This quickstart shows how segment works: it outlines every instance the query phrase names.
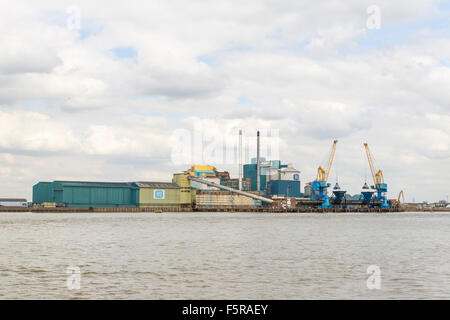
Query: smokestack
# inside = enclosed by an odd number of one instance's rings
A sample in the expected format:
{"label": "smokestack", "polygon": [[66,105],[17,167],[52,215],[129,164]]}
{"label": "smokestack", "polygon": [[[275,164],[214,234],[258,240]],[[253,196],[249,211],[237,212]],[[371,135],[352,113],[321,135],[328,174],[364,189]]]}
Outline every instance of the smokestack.
{"label": "smokestack", "polygon": [[260,133],[258,129],[257,134],[257,191],[260,192]]}
{"label": "smokestack", "polygon": [[239,159],[238,160],[239,166],[238,170],[239,174],[239,190],[242,190],[242,129],[240,129],[239,132],[239,148],[238,155]]}

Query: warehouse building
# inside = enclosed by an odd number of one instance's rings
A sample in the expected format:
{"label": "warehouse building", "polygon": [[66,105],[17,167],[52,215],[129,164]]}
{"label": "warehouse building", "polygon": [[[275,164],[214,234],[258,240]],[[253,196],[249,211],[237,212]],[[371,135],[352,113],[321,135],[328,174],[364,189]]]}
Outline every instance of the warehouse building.
{"label": "warehouse building", "polygon": [[13,198],[0,198],[0,207],[28,207],[28,203],[26,199],[19,198],[21,199]]}
{"label": "warehouse building", "polygon": [[137,187],[133,186],[129,183],[117,182],[96,182],[74,181],[55,181],[51,182],[40,182],[33,186],[33,204],[52,203],[69,207],[136,207],[139,202],[139,192]]}
{"label": "warehouse building", "polygon": [[190,207],[193,201],[194,196],[191,192],[190,182],[188,178],[189,173],[174,174],[173,182],[134,182],[130,183],[122,182],[99,182],[65,181],[40,182],[33,186],[33,203],[46,206],[85,207],[175,207]]}
{"label": "warehouse building", "polygon": [[51,189],[51,182],[40,182],[33,186],[32,199],[33,204],[41,204],[47,202],[54,202],[52,201],[53,195],[53,193]]}
{"label": "warehouse building", "polygon": [[134,182],[131,184],[139,189],[139,207],[178,208],[185,206],[191,206],[191,201],[190,193],[186,192],[186,189],[179,187],[176,183],[164,182]]}

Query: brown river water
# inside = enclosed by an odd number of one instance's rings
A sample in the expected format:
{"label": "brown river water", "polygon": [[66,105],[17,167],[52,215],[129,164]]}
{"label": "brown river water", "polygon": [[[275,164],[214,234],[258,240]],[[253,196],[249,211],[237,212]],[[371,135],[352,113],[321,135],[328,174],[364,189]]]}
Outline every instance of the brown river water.
{"label": "brown river water", "polygon": [[[0,299],[450,299],[450,213],[353,213],[339,214],[295,213],[285,214],[257,213],[0,213]],[[378,270],[377,274],[369,274],[367,269]]]}

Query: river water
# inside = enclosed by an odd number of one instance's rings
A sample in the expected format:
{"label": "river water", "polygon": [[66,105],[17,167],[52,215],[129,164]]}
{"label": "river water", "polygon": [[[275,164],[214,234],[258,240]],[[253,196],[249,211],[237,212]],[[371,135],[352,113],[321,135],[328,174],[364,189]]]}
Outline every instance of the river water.
{"label": "river water", "polygon": [[[0,213],[0,299],[358,299],[450,299],[450,214],[446,213],[368,213],[327,214],[211,213]],[[367,269],[377,271],[381,273],[368,274]]]}

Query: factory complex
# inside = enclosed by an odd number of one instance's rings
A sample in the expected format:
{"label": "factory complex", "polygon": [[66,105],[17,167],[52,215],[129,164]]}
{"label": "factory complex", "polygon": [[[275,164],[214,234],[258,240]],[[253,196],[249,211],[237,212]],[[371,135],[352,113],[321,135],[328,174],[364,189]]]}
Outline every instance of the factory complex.
{"label": "factory complex", "polygon": [[100,208],[132,208],[168,211],[182,211],[203,210],[207,211],[230,210],[282,210],[299,211],[309,209],[332,210],[358,210],[362,208],[390,211],[399,208],[400,199],[387,200],[386,196],[387,188],[382,171],[374,168],[372,157],[368,145],[364,145],[374,184],[370,186],[364,183],[361,193],[355,196],[348,195],[337,182],[329,195],[330,184],[328,178],[336,150],[337,140],[333,141],[326,166],[319,166],[316,178],[304,185],[304,192],[301,192],[300,172],[291,164],[285,164],[280,160],[267,160],[259,155],[259,132],[257,132],[257,156],[247,164],[239,164],[239,176],[233,179],[228,171],[220,171],[212,165],[193,165],[184,172],[173,174],[171,182],[136,181],[128,182],[103,182],[67,181],[39,182],[33,186],[33,195],[32,206],[36,208]]}
{"label": "factory complex", "polygon": [[[189,209],[196,208],[203,209],[235,207],[240,208],[255,208],[262,205],[262,201],[257,199],[258,195],[256,173],[256,158],[252,163],[244,166],[244,179],[231,178],[228,171],[218,171],[214,166],[206,165],[194,165],[184,172],[173,174],[172,182],[148,182],[144,181],[128,182],[103,182],[67,181],[39,182],[33,186],[33,198],[32,202],[34,206],[88,208],[92,207],[117,208],[137,207],[144,208],[182,208]],[[301,197],[299,172],[289,165],[282,165],[280,161],[266,161],[264,163],[260,181],[262,190],[266,190],[265,195],[297,197]],[[243,192],[239,194],[227,189]]]}
{"label": "factory complex", "polygon": [[431,208],[437,211],[448,208],[448,201],[443,200],[435,204],[421,203],[405,204],[403,190],[396,199],[387,199],[388,186],[384,179],[382,170],[375,168],[372,154],[367,143],[363,145],[374,184],[364,181],[360,193],[351,196],[337,183],[332,187],[328,180],[336,150],[338,140],[333,140],[326,164],[318,167],[315,179],[305,182],[302,191],[301,172],[289,163],[284,163],[280,160],[270,160],[260,156],[260,146],[259,131],[256,136],[256,157],[248,160],[246,164],[242,164],[242,131],[240,131],[238,177],[232,177],[228,171],[221,171],[209,164],[196,164],[189,167],[185,171],[173,174],[171,181],[139,181],[117,182],[55,180],[50,182],[38,182],[32,188],[32,202],[19,198],[0,198],[0,211],[48,211],[70,211],[74,212],[93,211],[97,212],[120,211],[128,212],[149,211],[172,211],[176,212],[189,211],[291,211],[306,212],[315,211],[319,212],[332,211],[419,211]]}

